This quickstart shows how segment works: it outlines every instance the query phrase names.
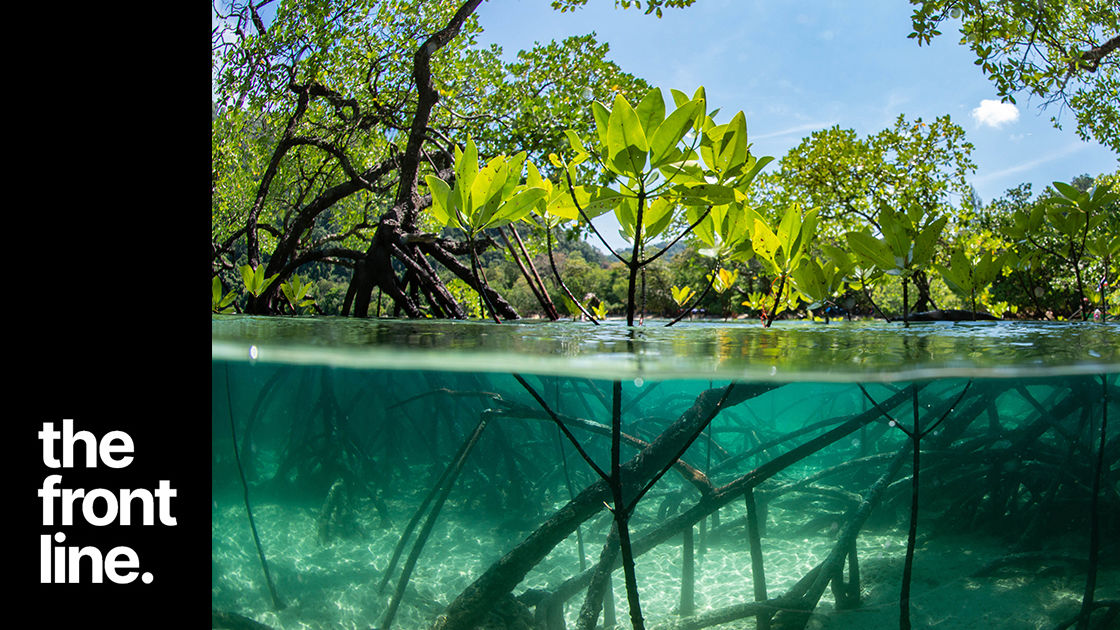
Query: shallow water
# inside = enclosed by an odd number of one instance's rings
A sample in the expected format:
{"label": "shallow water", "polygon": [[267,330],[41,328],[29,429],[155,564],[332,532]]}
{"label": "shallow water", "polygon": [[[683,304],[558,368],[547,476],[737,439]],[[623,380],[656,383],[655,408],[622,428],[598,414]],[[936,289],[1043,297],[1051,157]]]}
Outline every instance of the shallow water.
{"label": "shallow water", "polygon": [[[1088,576],[1093,486],[1103,421],[1108,423],[1097,510],[1102,536],[1095,600],[1118,599],[1120,585],[1115,532],[1120,531],[1120,327],[1110,324],[885,324],[689,325],[667,328],[535,323],[502,324],[214,317],[212,324],[213,607],[277,628],[430,628],[445,615],[446,627],[530,627],[545,610],[531,596],[551,593],[566,627],[575,627],[586,587],[611,525],[611,494],[559,425],[604,472],[610,473],[612,420],[620,418],[622,464],[646,451],[646,465],[624,468],[624,479],[649,480],[682,449],[687,466],[668,470],[637,503],[629,522],[639,599],[647,627],[672,627],[689,607],[682,570],[693,566],[691,628],[708,615],[756,600],[745,496],[748,488],[756,502],[767,597],[782,598],[845,540],[854,541],[859,570],[859,604],[841,611],[832,588],[819,588],[809,617],[794,617],[784,599],[776,621],[811,628],[897,628],[914,470],[906,431],[934,429],[920,441],[919,504],[909,611],[916,628],[1052,628],[1078,614]],[[431,491],[448,488],[390,623],[385,621],[410,553],[439,495],[433,495],[389,573],[394,548]],[[255,524],[282,610],[274,606],[250,526],[239,468],[244,473]],[[619,626],[629,627],[626,587],[620,567],[612,573],[613,602]],[[440,486],[441,477],[474,431],[480,431],[452,484]],[[471,586],[495,589],[482,606],[464,602]],[[754,628],[754,614],[711,627]],[[686,562],[686,532],[691,531],[693,562]],[[491,587],[497,573],[514,586]],[[870,496],[871,509],[860,517],[859,505]]]}

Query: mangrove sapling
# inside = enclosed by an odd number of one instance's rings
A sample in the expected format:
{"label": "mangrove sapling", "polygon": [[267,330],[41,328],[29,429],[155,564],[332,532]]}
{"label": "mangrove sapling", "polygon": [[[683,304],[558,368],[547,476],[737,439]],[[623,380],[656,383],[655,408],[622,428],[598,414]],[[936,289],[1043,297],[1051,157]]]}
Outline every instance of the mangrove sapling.
{"label": "mangrove sapling", "polygon": [[994,255],[989,251],[983,251],[978,259],[968,254],[964,247],[958,247],[949,255],[949,265],[934,264],[941,277],[952,291],[970,306],[969,319],[975,319],[977,315],[977,299],[996,279],[1004,266],[1005,254]]}
{"label": "mangrove sapling", "polygon": [[233,412],[231,387],[229,376],[229,368],[228,363],[225,367],[225,376],[227,395],[227,408],[229,416],[233,449],[239,475],[243,490],[243,499],[251,530],[268,589],[272,600],[274,609],[278,611],[283,610],[286,606],[279,596],[271,576],[268,564],[260,539],[251,507],[248,484],[241,464],[236,429]]}
{"label": "mangrove sapling", "polygon": [[[696,305],[700,304],[703,300],[714,287],[718,274],[714,271],[708,275],[709,282],[704,291],[699,294],[693,292],[683,299],[677,302],[680,308],[680,313],[672,320],[664,325],[667,327],[671,326],[678,322],[686,316],[690,314]],[[676,292],[679,289],[675,286],[671,288]],[[691,291],[690,287],[685,287],[686,290]],[[674,295],[675,300],[678,295]]]}
{"label": "mangrove sapling", "polygon": [[524,218],[547,193],[544,188],[519,185],[526,152],[521,152],[510,158],[498,155],[480,169],[477,149],[472,139],[468,138],[465,150],[455,146],[454,188],[435,175],[427,175],[426,179],[432,195],[432,214],[439,225],[460,228],[466,235],[474,277],[480,282],[478,292],[495,322],[501,321],[488,296],[489,286],[478,260],[475,241],[484,230],[503,226]]}
{"label": "mangrove sapling", "polygon": [[[610,253],[627,267],[627,325],[633,327],[637,310],[638,277],[643,270],[708,218],[715,206],[731,206],[741,215],[743,192],[770,158],[756,159],[749,154],[744,113],[740,112],[727,124],[716,125],[706,111],[704,91],[700,87],[691,99],[677,90],[672,91],[676,108],[667,115],[661,89],[650,90],[634,108],[620,93],[616,95],[611,111],[597,101],[592,107],[598,134],[589,150],[576,132],[567,132],[574,158],[566,163],[554,154],[549,157],[555,167],[562,169],[567,186],[568,198],[556,197],[555,213],[583,219]],[[615,251],[593,224],[591,219],[612,209],[631,247],[628,258]],[[589,185],[577,186],[573,183],[575,167],[589,159],[595,162],[598,170],[618,187]],[[674,218],[689,225],[657,252],[647,256],[644,247],[674,224]],[[707,208],[694,214],[681,211],[687,207]],[[691,134],[691,143],[681,148],[680,144]]]}
{"label": "mangrove sapling", "polygon": [[948,220],[946,216],[935,218],[931,215],[927,216],[923,207],[914,205],[904,212],[885,209],[879,213],[879,226],[884,238],[876,238],[868,231],[852,231],[844,234],[848,245],[863,264],[876,267],[889,275],[898,275],[902,281],[902,319],[905,327],[909,325],[909,301],[908,290],[912,276],[930,264],[933,258],[937,241]]}
{"label": "mangrove sapling", "polygon": [[912,474],[911,505],[907,547],[900,596],[900,630],[907,630],[911,629],[910,614],[910,586],[917,532],[917,521],[919,490],[920,450],[920,440],[936,429],[961,400],[972,384],[971,378],[956,399],[939,419],[923,431],[919,423],[919,408],[917,388],[911,388],[913,429],[908,429],[896,420],[874,400],[861,383],[859,386],[864,395],[889,421],[890,426],[900,429],[909,439],[912,444]]}

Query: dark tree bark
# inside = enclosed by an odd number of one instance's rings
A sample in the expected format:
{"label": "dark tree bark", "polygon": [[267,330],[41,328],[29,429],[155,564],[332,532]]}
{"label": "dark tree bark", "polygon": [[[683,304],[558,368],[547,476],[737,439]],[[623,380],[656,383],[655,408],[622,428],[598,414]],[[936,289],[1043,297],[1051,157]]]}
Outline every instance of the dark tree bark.
{"label": "dark tree bark", "polygon": [[422,206],[417,184],[423,148],[432,111],[440,97],[432,82],[431,57],[456,37],[467,19],[483,0],[466,0],[445,27],[432,35],[421,45],[414,55],[413,74],[418,93],[416,111],[410,126],[407,145],[398,162],[398,189],[393,206],[381,218],[365,258],[360,264],[365,266],[365,273],[355,273],[352,283],[355,298],[352,314],[356,317],[367,317],[373,289],[379,286],[385,291],[413,317],[409,309],[415,307],[402,300],[403,293],[398,289],[391,263],[391,251],[395,245],[407,253],[419,255],[417,248],[402,241],[405,235],[415,232],[418,214]]}
{"label": "dark tree bark", "polygon": [[[358,102],[313,81],[301,84],[292,79],[287,87],[297,102],[282,131],[258,186],[244,226],[224,244],[212,244],[212,265],[220,265],[220,257],[231,249],[234,242],[244,236],[248,263],[255,268],[267,260],[265,277],[279,276],[264,293],[248,300],[247,312],[261,314],[278,313],[282,307],[280,287],[300,266],[297,261],[323,260],[330,256],[319,251],[328,243],[307,244],[305,238],[317,220],[336,204],[365,189],[382,195],[397,186],[392,205],[374,223],[359,226],[363,230],[374,229],[367,249],[357,257],[345,256],[354,270],[342,314],[367,317],[374,288],[393,299],[394,310],[411,317],[424,317],[425,299],[432,313],[454,318],[467,317],[426,257],[434,258],[473,287],[478,284],[470,270],[453,258],[462,246],[418,233],[418,214],[430,202],[418,192],[420,164],[430,162],[443,169],[448,158],[442,150],[430,155],[425,152],[433,109],[440,98],[432,80],[431,57],[454,40],[483,0],[465,0],[443,28],[429,36],[413,54],[413,77],[417,92],[416,109],[407,130],[408,140],[404,149],[370,166],[352,164],[343,145],[329,138],[301,135],[307,112],[314,101],[327,101],[348,133],[358,133],[382,122],[382,113],[361,111]],[[311,147],[325,152],[329,166],[345,175],[342,181],[319,192],[310,201],[297,205],[281,229],[259,223],[282,164],[303,147]],[[517,319],[517,313],[504,299],[486,293],[503,319]],[[277,239],[276,249],[269,254],[260,250],[260,230],[270,231]],[[359,232],[352,230],[339,238]],[[409,275],[407,283],[401,273]]]}

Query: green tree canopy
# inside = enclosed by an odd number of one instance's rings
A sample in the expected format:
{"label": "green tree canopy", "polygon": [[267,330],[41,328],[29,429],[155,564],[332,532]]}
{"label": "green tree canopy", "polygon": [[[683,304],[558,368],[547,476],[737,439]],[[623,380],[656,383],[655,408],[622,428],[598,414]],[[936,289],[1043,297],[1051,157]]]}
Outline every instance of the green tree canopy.
{"label": "green tree canopy", "polygon": [[[424,235],[436,227],[425,211],[432,201],[423,185],[427,173],[449,180],[454,153],[471,135],[485,157],[526,150],[532,159],[559,149],[564,138],[559,129],[593,130],[585,102],[615,94],[645,93],[646,84],[608,60],[608,48],[590,35],[540,44],[507,62],[500,48],[474,46],[479,29],[474,12],[482,0],[377,0],[261,3],[238,0],[220,5],[220,26],[214,30],[212,64],[215,104],[212,139],[212,271],[229,277],[242,264],[267,266],[265,275],[279,280],[247,303],[250,312],[277,312],[280,301],[279,286],[306,264],[324,262],[354,269],[355,283],[346,301],[363,315],[371,293],[378,286],[408,315],[421,315],[420,305],[408,289],[430,297],[431,314],[460,317],[463,312],[431,266],[438,263],[469,284],[475,282],[469,268],[456,258],[466,253],[466,244]],[[265,4],[274,10],[271,16],[261,15]]]}
{"label": "green tree canopy", "polygon": [[[960,42],[975,52],[975,62],[992,81],[1002,98],[1015,103],[1015,95],[1022,92],[1045,99],[1044,106],[1057,102],[1073,111],[1077,121],[1077,133],[1084,139],[1093,138],[1120,154],[1120,51],[1120,8],[1114,0],[1079,0],[1073,3],[1050,0],[910,0],[914,7],[910,37],[925,45],[940,34],[943,22],[959,20]],[[1060,121],[1056,115],[1052,120],[1057,127]]]}
{"label": "green tree canopy", "polygon": [[965,131],[945,115],[928,124],[919,118],[911,121],[900,115],[892,127],[861,139],[852,129],[842,129],[838,126],[812,133],[780,160],[778,171],[764,178],[767,183],[764,204],[779,208],[791,203],[800,203],[804,208],[820,208],[822,237],[837,244],[844,232],[865,227],[880,231],[879,213],[885,209],[905,210],[916,205],[932,216],[951,213],[955,199],[972,194],[966,180],[975,167],[970,157],[973,146],[965,140]]}

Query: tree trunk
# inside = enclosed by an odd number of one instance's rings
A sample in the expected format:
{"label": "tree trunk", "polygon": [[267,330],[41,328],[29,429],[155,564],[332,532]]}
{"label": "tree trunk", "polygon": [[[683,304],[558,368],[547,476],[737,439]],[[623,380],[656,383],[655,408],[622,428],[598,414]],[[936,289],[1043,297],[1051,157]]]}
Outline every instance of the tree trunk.
{"label": "tree trunk", "polygon": [[403,233],[415,232],[418,214],[422,206],[417,185],[422,150],[432,110],[440,98],[433,84],[431,72],[431,57],[456,37],[465,21],[481,5],[482,0],[467,0],[459,8],[444,28],[428,37],[414,55],[413,76],[418,92],[416,111],[410,125],[407,145],[398,161],[399,185],[393,206],[380,221],[365,257],[359,264],[366,267],[366,273],[355,273],[352,283],[355,291],[354,317],[367,317],[373,288],[380,285],[410,317],[420,317],[420,311],[400,290],[390,278],[394,273],[391,263],[391,248],[404,246],[401,239]]}

